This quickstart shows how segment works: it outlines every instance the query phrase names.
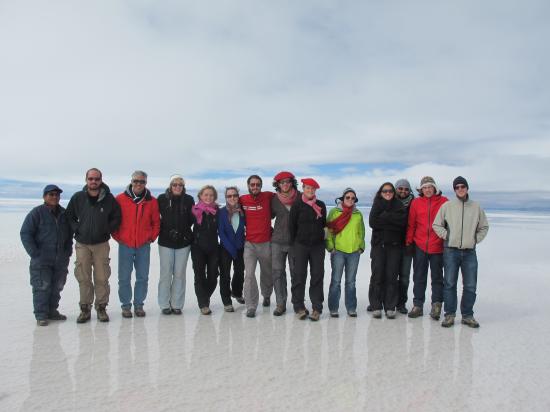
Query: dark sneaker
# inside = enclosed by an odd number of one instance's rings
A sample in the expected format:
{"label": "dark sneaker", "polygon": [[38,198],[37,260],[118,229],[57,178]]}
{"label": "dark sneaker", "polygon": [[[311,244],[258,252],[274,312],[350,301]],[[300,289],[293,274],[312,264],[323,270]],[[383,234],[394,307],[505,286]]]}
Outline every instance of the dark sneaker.
{"label": "dark sneaker", "polygon": [[146,316],[146,312],[144,311],[142,307],[139,307],[134,309],[134,314],[135,312],[136,317],[144,317]]}
{"label": "dark sneaker", "polygon": [[439,320],[440,318],[442,306],[442,303],[440,302],[436,302],[432,304],[431,312],[430,313],[430,317],[435,320]]}
{"label": "dark sneaker", "polygon": [[337,312],[330,312],[330,317],[334,318],[338,318],[339,317],[339,313]]}
{"label": "dark sneaker", "polygon": [[399,306],[397,307],[397,311],[402,314],[407,314],[408,312],[407,308],[403,305],[404,306]]}
{"label": "dark sneaker", "polygon": [[244,304],[245,302],[243,297],[241,296],[237,296],[232,293],[231,296],[240,304]]}
{"label": "dark sneaker", "polygon": [[49,323],[47,319],[38,319],[37,321],[37,325],[40,326],[47,326]]}
{"label": "dark sneaker", "polygon": [[396,317],[396,311],[394,310],[388,310],[386,313],[386,317],[389,319],[395,319]]}
{"label": "dark sneaker", "polygon": [[55,310],[48,315],[48,319],[50,320],[61,321],[67,320],[67,317],[59,312],[60,311]]}
{"label": "dark sneaker", "polygon": [[227,312],[234,312],[234,308],[232,304],[228,304],[230,305],[224,305],[224,311]]}
{"label": "dark sneaker", "polygon": [[306,309],[300,309],[296,314],[297,318],[300,320],[305,320],[307,317],[309,313],[308,312]]}
{"label": "dark sneaker", "polygon": [[455,319],[455,315],[445,315],[443,322],[441,324],[442,327],[448,328],[454,325]]}
{"label": "dark sneaker", "polygon": [[122,317],[125,318],[133,318],[133,314],[130,308],[122,308]]}
{"label": "dark sneaker", "polygon": [[246,317],[250,318],[254,318],[256,314],[256,311],[253,309],[248,309],[246,313]]}
{"label": "dark sneaker", "polygon": [[309,314],[309,319],[313,321],[318,321],[320,319],[321,313],[319,311],[315,310],[313,310],[311,314],[310,316]]}
{"label": "dark sneaker", "polygon": [[[172,314],[173,310],[170,308],[165,308],[161,310],[162,314],[167,315],[168,315]],[[124,312],[123,315],[124,317]]]}
{"label": "dark sneaker", "polygon": [[209,307],[202,307],[200,310],[203,315],[210,315],[212,313]]}
{"label": "dark sneaker", "polygon": [[423,310],[422,308],[417,306],[413,306],[413,307],[409,313],[408,312],[408,317],[411,318],[415,318],[423,316]]}
{"label": "dark sneaker", "polygon": [[286,306],[284,305],[277,305],[274,311],[273,310],[273,315],[276,316],[282,316],[286,311]]}
{"label": "dark sneaker", "polygon": [[369,304],[366,309],[368,313],[369,312],[373,312],[375,310],[371,307],[373,306]]}
{"label": "dark sneaker", "polygon": [[97,312],[97,317],[100,322],[109,322],[109,317],[106,311],[106,305],[99,305],[96,310]]}
{"label": "dark sneaker", "polygon": [[372,313],[373,318],[377,319],[381,319],[382,317],[382,311],[380,310],[374,310]]}
{"label": "dark sneaker", "polygon": [[171,309],[171,312],[176,315],[180,315],[182,314],[182,310],[180,309]]}
{"label": "dark sneaker", "polygon": [[85,323],[91,319],[91,310],[89,305],[81,305],[81,312],[78,317],[77,319],[77,323]]}
{"label": "dark sneaker", "polygon": [[263,307],[269,307],[270,305],[270,298],[268,297],[264,297],[262,304]]}
{"label": "dark sneaker", "polygon": [[351,317],[357,317],[357,312],[354,310],[350,310],[352,311],[348,311],[348,316]]}
{"label": "dark sneaker", "polygon": [[464,318],[464,316],[461,321],[461,323],[466,325],[472,328],[479,328],[480,324],[476,321],[474,317],[468,317]]}

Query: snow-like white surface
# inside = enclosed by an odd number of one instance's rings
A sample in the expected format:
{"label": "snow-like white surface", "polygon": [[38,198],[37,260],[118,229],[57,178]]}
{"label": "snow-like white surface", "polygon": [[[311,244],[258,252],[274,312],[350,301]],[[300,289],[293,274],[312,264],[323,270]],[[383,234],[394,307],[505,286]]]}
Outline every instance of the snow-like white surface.
{"label": "snow-like white surface", "polygon": [[[70,319],[44,327],[36,326],[32,312],[32,298],[28,272],[28,260],[19,242],[18,231],[25,213],[0,211],[0,284],[2,295],[0,315],[1,334],[0,410],[100,410],[143,411],[163,410],[238,411],[355,411],[359,410],[416,411],[550,411],[550,318],[548,314],[550,222],[547,217],[517,219],[505,216],[492,219],[488,237],[478,248],[479,261],[478,300],[474,309],[482,328],[473,330],[459,324],[448,331],[426,316],[419,319],[374,320],[365,312],[370,266],[367,253],[362,257],[358,277],[358,319],[346,318],[342,308],[340,319],[329,318],[326,309],[319,322],[299,321],[290,313],[280,318],[273,317],[270,310],[260,308],[255,319],[245,318],[243,306],[236,304],[236,313],[224,313],[218,289],[212,297],[213,316],[200,316],[196,305],[191,264],[188,268],[187,297],[183,316],[162,316],[156,303],[158,272],[157,248],[153,248],[149,294],[146,304],[147,318],[122,319],[118,305],[116,247],[113,243],[110,323],[98,323],[94,316],[90,323],[78,326],[75,322],[78,312],[78,288],[71,265],[67,286],[62,295],[61,309]],[[330,262],[326,258],[325,297],[328,291]]]}

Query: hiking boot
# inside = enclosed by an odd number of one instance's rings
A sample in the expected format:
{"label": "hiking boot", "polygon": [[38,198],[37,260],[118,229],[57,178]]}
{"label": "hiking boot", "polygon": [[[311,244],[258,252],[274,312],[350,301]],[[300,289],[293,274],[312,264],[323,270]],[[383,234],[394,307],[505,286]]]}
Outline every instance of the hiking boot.
{"label": "hiking boot", "polygon": [[144,311],[142,307],[138,307],[134,309],[134,313],[136,316],[137,317],[144,317],[146,316],[146,312]]}
{"label": "hiking boot", "polygon": [[338,318],[339,317],[339,313],[337,312],[330,312],[330,317],[334,318]]}
{"label": "hiking boot", "polygon": [[182,310],[180,309],[171,309],[171,313],[172,313],[176,315],[182,315]]}
{"label": "hiking boot", "polygon": [[462,318],[461,323],[466,325],[472,328],[479,328],[480,324],[476,321],[474,317],[473,316],[471,317]]}
{"label": "hiking boot", "polygon": [[81,312],[78,317],[77,319],[77,323],[85,323],[91,319],[91,312],[90,305],[81,305],[80,308],[81,308]]}
{"label": "hiking boot", "polygon": [[399,313],[403,314],[407,314],[408,312],[407,308],[403,305],[401,306],[399,306],[396,308]]}
{"label": "hiking boot", "polygon": [[245,302],[243,297],[241,296],[237,296],[232,293],[231,296],[240,304],[244,304]]}
{"label": "hiking boot", "polygon": [[[165,308],[161,310],[162,314],[167,315],[168,315],[172,314],[173,310],[170,308]],[[123,315],[124,317],[124,312]]]}
{"label": "hiking boot", "polygon": [[52,311],[48,316],[49,321],[50,320],[61,321],[67,320],[67,317],[59,312],[58,310],[54,310],[56,311]]}
{"label": "hiking boot", "polygon": [[263,307],[269,307],[270,305],[270,297],[264,297],[262,304]]}
{"label": "hiking boot", "polygon": [[348,311],[348,316],[351,317],[357,317],[357,312],[354,310],[350,310],[352,311]]}
{"label": "hiking boot", "polygon": [[275,316],[279,316],[283,315],[286,311],[286,306],[284,305],[277,305],[274,311],[273,310],[273,315]]}
{"label": "hiking boot", "polygon": [[372,305],[369,304],[366,309],[368,313],[369,312],[373,312],[374,310],[372,306]]}
{"label": "hiking boot", "polygon": [[307,317],[309,313],[306,309],[301,309],[296,312],[297,319],[298,318],[300,320],[305,320]]}
{"label": "hiking boot", "polygon": [[389,319],[395,319],[396,317],[396,311],[394,310],[390,310],[386,312],[386,317]]}
{"label": "hiking boot", "polygon": [[380,310],[373,310],[372,314],[373,318],[377,319],[381,319],[382,317],[382,311]]}
{"label": "hiking boot", "polygon": [[256,314],[256,313],[255,309],[248,309],[246,313],[246,317],[250,318],[254,318]]}
{"label": "hiking boot", "polygon": [[413,306],[413,307],[409,313],[408,312],[408,317],[411,318],[415,318],[423,316],[423,310],[422,308],[417,306]]}
{"label": "hiking boot", "polygon": [[224,305],[224,311],[227,312],[234,312],[234,308],[232,304],[228,304],[230,305]]}
{"label": "hiking boot", "polygon": [[133,318],[133,314],[130,308],[122,308],[122,317],[125,318]]}
{"label": "hiking boot", "polygon": [[454,325],[455,317],[455,315],[445,315],[443,322],[441,324],[442,327],[444,327],[448,328]]}
{"label": "hiking boot", "polygon": [[317,310],[313,310],[311,314],[310,316],[309,314],[309,319],[313,321],[318,321],[320,318],[321,313],[318,311]]}
{"label": "hiking boot", "polygon": [[109,322],[109,317],[106,311],[106,305],[102,304],[103,305],[99,305],[96,309],[97,313],[97,317],[100,322]]}
{"label": "hiking boot", "polygon": [[200,309],[201,313],[201,314],[206,315],[210,315],[212,313],[209,307],[203,307]]}
{"label": "hiking boot", "polygon": [[442,303],[440,302],[436,302],[432,304],[431,312],[430,313],[430,317],[435,320],[439,320],[440,318],[442,306]]}
{"label": "hiking boot", "polygon": [[38,319],[37,321],[37,325],[40,326],[47,326],[49,323],[47,319]]}

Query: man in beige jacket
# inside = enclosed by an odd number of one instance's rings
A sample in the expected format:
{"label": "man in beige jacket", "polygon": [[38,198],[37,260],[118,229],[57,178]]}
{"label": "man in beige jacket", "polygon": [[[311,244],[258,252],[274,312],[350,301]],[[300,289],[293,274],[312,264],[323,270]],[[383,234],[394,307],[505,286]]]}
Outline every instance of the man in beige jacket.
{"label": "man in beige jacket", "polygon": [[489,226],[485,213],[478,203],[470,200],[468,194],[469,186],[465,178],[459,176],[453,180],[453,188],[457,198],[442,205],[436,216],[432,226],[435,232],[444,242],[444,251],[443,255],[444,267],[444,287],[443,292],[445,316],[442,327],[451,327],[454,323],[457,305],[457,285],[459,268],[462,272],[463,284],[463,292],[460,306],[462,317],[462,323],[473,328],[478,328],[479,324],[473,316],[473,308],[476,298],[477,276],[478,261],[475,248],[477,243],[481,242],[486,236]]}

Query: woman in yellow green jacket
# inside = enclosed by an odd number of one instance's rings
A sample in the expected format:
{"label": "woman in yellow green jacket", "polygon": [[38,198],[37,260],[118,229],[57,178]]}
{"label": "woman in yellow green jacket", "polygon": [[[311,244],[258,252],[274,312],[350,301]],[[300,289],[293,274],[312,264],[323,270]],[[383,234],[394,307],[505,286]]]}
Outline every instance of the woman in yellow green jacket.
{"label": "woman in yellow green jacket", "polygon": [[356,192],[351,188],[346,188],[341,197],[337,199],[337,206],[330,211],[327,220],[328,233],[326,241],[326,248],[331,254],[331,265],[332,269],[328,300],[328,304],[331,317],[339,317],[338,313],[341,290],[341,279],[345,268],[345,304],[348,315],[352,317],[357,317],[357,303],[355,282],[360,256],[365,248],[365,227],[362,213],[356,207],[357,200]]}

